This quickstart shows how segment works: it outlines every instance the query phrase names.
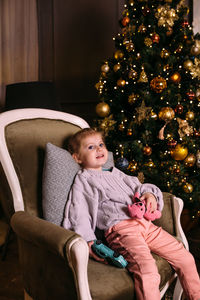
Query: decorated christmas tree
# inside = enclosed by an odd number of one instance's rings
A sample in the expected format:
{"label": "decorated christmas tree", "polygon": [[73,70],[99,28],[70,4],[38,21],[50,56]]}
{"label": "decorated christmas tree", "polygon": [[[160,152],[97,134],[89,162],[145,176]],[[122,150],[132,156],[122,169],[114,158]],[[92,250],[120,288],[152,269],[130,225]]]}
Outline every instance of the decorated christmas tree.
{"label": "decorated christmas tree", "polygon": [[199,34],[194,35],[192,27],[188,22],[189,9],[181,0],[130,0],[125,3],[120,24],[121,30],[114,39],[115,51],[111,57],[102,62],[99,81],[96,86],[100,100],[96,107],[97,116],[97,126],[104,130],[109,150],[113,151],[117,167],[129,174],[137,176],[142,174],[144,182],[153,182],[166,192],[170,192],[183,199],[185,207],[189,208],[196,219],[200,214],[200,70],[200,38]]}

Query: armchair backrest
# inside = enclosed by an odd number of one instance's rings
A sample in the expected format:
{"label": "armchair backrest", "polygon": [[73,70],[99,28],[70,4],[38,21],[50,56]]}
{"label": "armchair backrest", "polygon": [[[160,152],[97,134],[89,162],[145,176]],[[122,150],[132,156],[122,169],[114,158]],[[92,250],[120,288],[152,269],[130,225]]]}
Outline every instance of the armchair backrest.
{"label": "armchair backrest", "polygon": [[81,129],[90,126],[82,119],[73,115],[56,111],[44,109],[19,109],[5,112],[0,115],[0,159],[1,163],[0,174],[1,181],[5,183],[0,185],[0,199],[8,218],[10,218],[14,211],[24,210],[32,215],[42,217],[42,177],[44,160],[45,148],[46,144],[50,142],[58,146],[63,147],[67,138],[70,135]]}
{"label": "armchair backrest", "polygon": [[[15,211],[24,210],[34,216],[42,217],[42,179],[46,144],[50,142],[56,146],[64,148],[66,140],[69,136],[82,128],[90,126],[81,118],[67,113],[44,109],[26,109],[11,110],[0,114],[0,178],[1,182],[0,187],[0,200],[8,221]],[[174,205],[174,196],[168,193],[163,193],[165,205],[162,214],[162,218],[156,221],[157,225],[162,227],[171,234],[176,235],[175,229],[176,217],[174,213],[175,210]]]}

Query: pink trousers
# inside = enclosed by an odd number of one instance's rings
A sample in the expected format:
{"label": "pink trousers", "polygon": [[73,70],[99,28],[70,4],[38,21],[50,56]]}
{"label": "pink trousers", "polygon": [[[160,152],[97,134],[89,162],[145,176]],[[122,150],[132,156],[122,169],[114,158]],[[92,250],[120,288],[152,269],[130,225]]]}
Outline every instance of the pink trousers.
{"label": "pink trousers", "polygon": [[138,300],[160,300],[160,294],[159,290],[160,278],[155,261],[151,255],[151,251],[156,254],[166,259],[173,267],[178,275],[187,299],[192,300],[200,300],[200,281],[193,256],[185,249],[183,245],[172,236],[161,228],[156,226],[150,221],[144,219],[131,219],[119,222],[108,230],[105,235],[108,243],[111,248],[121,253],[128,262],[128,270],[132,273],[134,278],[136,295]]}

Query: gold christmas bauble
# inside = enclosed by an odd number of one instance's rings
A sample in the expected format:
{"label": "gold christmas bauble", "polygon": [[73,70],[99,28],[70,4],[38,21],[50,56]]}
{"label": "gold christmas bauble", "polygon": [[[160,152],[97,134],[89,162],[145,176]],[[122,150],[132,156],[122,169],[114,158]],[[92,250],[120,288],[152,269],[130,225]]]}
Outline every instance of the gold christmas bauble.
{"label": "gold christmas bauble", "polygon": [[123,79],[121,78],[117,80],[117,85],[121,87],[124,87],[126,83],[127,82]]}
{"label": "gold christmas bauble", "polygon": [[152,154],[152,148],[149,146],[145,146],[143,149],[143,153],[148,156]]}
{"label": "gold christmas bauble", "polygon": [[117,65],[116,63],[113,67],[114,72],[118,72],[116,71],[120,70],[121,66],[119,63]]}
{"label": "gold christmas bauble", "polygon": [[122,59],[124,57],[124,53],[120,50],[117,50],[114,54],[115,59],[118,60]]}
{"label": "gold christmas bauble", "polygon": [[153,44],[151,43],[153,43],[151,38],[147,37],[144,39],[144,44],[149,47]]}
{"label": "gold christmas bauble", "polygon": [[193,66],[193,62],[192,61],[188,59],[188,60],[185,61],[184,64],[183,64],[185,69],[188,70]]}
{"label": "gold christmas bauble", "polygon": [[192,184],[186,182],[183,186],[183,189],[185,193],[192,193],[193,192],[193,188]]}
{"label": "gold christmas bauble", "polygon": [[163,77],[159,76],[154,78],[153,78],[150,83],[150,85],[152,89],[153,90],[157,93],[161,93],[167,86],[167,82],[166,81]]}
{"label": "gold christmas bauble", "polygon": [[99,82],[95,84],[95,88],[99,91],[103,89],[104,86],[102,82],[100,80]]}
{"label": "gold christmas bauble", "polygon": [[104,117],[108,116],[110,112],[110,108],[108,104],[104,102],[101,102],[97,104],[96,108],[96,112],[100,117]]}
{"label": "gold christmas bauble", "polygon": [[101,66],[101,71],[107,73],[109,70],[109,65],[107,64],[105,64]]}
{"label": "gold christmas bauble", "polygon": [[180,82],[181,78],[181,77],[180,73],[176,72],[172,74],[170,78],[173,82],[178,83]]}
{"label": "gold christmas bauble", "polygon": [[170,121],[175,117],[175,113],[174,110],[170,107],[163,107],[160,111],[158,115],[159,119],[165,121]]}
{"label": "gold christmas bauble", "polygon": [[198,101],[200,101],[200,89],[199,87],[196,91],[196,96]]}
{"label": "gold christmas bauble", "polygon": [[200,54],[200,47],[199,42],[197,45],[197,43],[193,46],[192,46],[191,50],[191,54],[196,56]]}
{"label": "gold christmas bauble", "polygon": [[195,116],[193,111],[188,111],[186,114],[186,119],[187,121],[191,121],[195,119],[194,118]]}
{"label": "gold christmas bauble", "polygon": [[175,148],[172,150],[171,151],[171,155],[174,160],[183,160],[187,157],[188,153],[188,151],[187,147],[184,146],[180,144],[177,144]]}
{"label": "gold christmas bauble", "polygon": [[189,154],[184,160],[184,165],[187,167],[193,167],[196,161],[196,156],[193,154]]}

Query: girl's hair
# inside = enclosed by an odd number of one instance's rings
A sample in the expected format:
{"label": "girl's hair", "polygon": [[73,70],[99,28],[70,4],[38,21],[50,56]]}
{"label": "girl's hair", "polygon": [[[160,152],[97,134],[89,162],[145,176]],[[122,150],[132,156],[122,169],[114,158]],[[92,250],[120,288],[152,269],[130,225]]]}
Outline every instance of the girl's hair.
{"label": "girl's hair", "polygon": [[80,148],[82,139],[91,135],[98,134],[99,134],[103,137],[102,138],[104,142],[104,136],[102,132],[100,131],[96,131],[95,129],[91,128],[84,128],[73,135],[69,138],[68,145],[68,149],[71,154],[75,153],[79,153],[78,152]]}

